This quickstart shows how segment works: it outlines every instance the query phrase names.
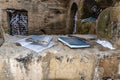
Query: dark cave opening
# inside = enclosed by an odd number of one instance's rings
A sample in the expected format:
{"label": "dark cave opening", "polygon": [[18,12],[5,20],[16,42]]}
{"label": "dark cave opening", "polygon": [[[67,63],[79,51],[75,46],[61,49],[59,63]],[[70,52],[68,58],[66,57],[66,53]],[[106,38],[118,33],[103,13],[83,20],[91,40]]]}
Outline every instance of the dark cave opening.
{"label": "dark cave opening", "polygon": [[7,16],[8,14],[7,19],[8,17],[9,31],[10,35],[27,35],[28,33],[28,11],[27,11],[23,9],[18,10],[14,9],[7,9]]}
{"label": "dark cave opening", "polygon": [[73,3],[71,7],[70,16],[70,34],[72,34],[76,33],[76,27],[77,15],[78,7],[76,3]]}

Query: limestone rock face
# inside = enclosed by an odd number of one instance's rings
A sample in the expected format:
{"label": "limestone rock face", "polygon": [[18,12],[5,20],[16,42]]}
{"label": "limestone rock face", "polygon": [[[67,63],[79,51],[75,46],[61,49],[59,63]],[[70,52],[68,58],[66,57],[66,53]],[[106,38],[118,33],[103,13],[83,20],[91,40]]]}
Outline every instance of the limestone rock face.
{"label": "limestone rock face", "polygon": [[81,79],[89,80],[87,79],[92,80],[93,78],[95,63],[95,59],[92,55],[81,57],[78,56],[80,55],[70,55],[68,56],[57,56],[51,59],[50,62],[50,68],[49,75],[49,79],[63,79],[67,80],[65,79],[70,80],[68,79],[77,80],[83,80]]}
{"label": "limestone rock face", "polygon": [[4,43],[4,39],[2,31],[0,33],[0,46]]}
{"label": "limestone rock face", "polygon": [[41,80],[52,79],[50,80],[60,79],[81,80],[85,79],[86,80],[92,80],[94,76],[95,62],[96,61],[94,57],[91,55],[87,55],[83,57],[79,57],[79,55],[60,56],[52,54],[49,54],[44,57],[42,57],[38,56],[34,57],[30,54],[25,55],[27,56],[19,56],[15,57],[6,58],[6,60],[1,61],[0,64],[0,79],[3,80],[35,80]]}
{"label": "limestone rock face", "polygon": [[99,75],[101,79],[104,79],[108,77],[115,78],[115,74],[116,76],[118,74],[119,64],[119,59],[118,61],[117,57],[112,57],[114,58],[109,58],[101,59],[99,63],[99,70],[100,74]]}
{"label": "limestone rock face", "polygon": [[95,50],[88,51],[80,49],[75,49],[77,50],[71,49],[64,45],[57,41],[58,40],[54,37],[55,42],[58,44],[53,47],[42,52],[37,53],[30,50],[21,46],[16,46],[13,42],[20,38],[23,38],[23,36],[16,37],[14,36],[10,36],[6,35],[6,40],[4,44],[0,47],[0,80],[37,80],[62,79],[70,79],[81,80],[83,79],[88,80],[93,80],[94,75],[94,71],[96,64],[96,56],[91,53],[95,51]]}
{"label": "limestone rock face", "polygon": [[119,77],[120,73],[120,67],[119,69],[120,64],[120,60],[119,62],[120,56],[120,50],[118,49],[114,50],[110,50],[108,49],[104,50],[100,49],[102,47],[103,49],[103,47],[97,44],[93,43],[94,45],[91,44],[91,47],[89,48],[76,49],[72,49],[58,41],[56,36],[53,37],[53,42],[54,40],[57,44],[54,46],[41,52],[39,52],[37,53],[29,49],[22,47],[24,46],[19,46],[13,43],[15,42],[15,41],[26,37],[20,35],[14,36],[6,35],[5,38],[6,39],[4,44],[0,47],[0,80],[60,80],[58,79],[67,80],[97,80],[108,79],[109,77],[116,80],[116,79],[120,79]]}
{"label": "limestone rock face", "polygon": [[2,23],[4,28],[7,33],[11,32],[10,31],[10,25],[9,20],[10,22],[10,17],[8,13],[7,14],[7,9],[24,10],[26,10],[28,13],[28,30],[29,34],[43,34],[43,30],[44,32],[44,34],[56,34],[65,33],[65,25],[66,27],[65,21],[66,17],[65,17],[67,12],[66,10],[66,6],[67,2],[66,4],[67,1],[51,0],[2,0],[4,1],[0,1],[0,8],[2,11]]}
{"label": "limestone rock face", "polygon": [[109,41],[115,45],[118,45],[119,47],[120,43],[119,45],[120,41],[120,14],[119,16],[120,11],[120,7],[111,7],[106,9],[99,15],[97,25],[97,31],[99,38],[105,39]]}
{"label": "limestone rock face", "polygon": [[4,31],[2,25],[2,10],[0,10],[0,46],[3,44],[4,40]]}
{"label": "limestone rock face", "polygon": [[114,6],[116,7],[120,6],[120,1],[119,0],[115,2]]}
{"label": "limestone rock face", "polygon": [[[90,16],[91,14],[93,17],[98,15],[96,11],[96,9],[94,12],[94,7],[98,7],[94,4],[96,4],[94,0],[61,0],[3,0],[5,1],[0,1],[0,8],[2,11],[2,23],[4,28],[7,33],[10,33],[10,16],[7,11],[8,9],[20,10],[25,10],[29,13],[27,13],[28,17],[28,34],[63,34],[72,33],[75,22],[74,24],[74,17],[76,12],[78,12],[78,22],[76,23],[79,23],[79,21],[81,18],[85,18]],[[76,5],[76,8],[73,6]],[[95,14],[97,15],[94,15]]]}
{"label": "limestone rock face", "polygon": [[1,65],[0,70],[0,79],[3,80],[7,80],[5,68],[6,64],[4,60],[2,59],[0,62],[0,67]]}

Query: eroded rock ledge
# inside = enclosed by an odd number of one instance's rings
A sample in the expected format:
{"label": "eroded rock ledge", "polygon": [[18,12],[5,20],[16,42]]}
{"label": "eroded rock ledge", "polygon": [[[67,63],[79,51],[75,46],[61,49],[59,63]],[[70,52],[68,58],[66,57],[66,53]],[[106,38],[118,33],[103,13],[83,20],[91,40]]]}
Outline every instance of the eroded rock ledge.
{"label": "eroded rock ledge", "polygon": [[116,79],[118,78],[119,80],[119,73],[120,75],[119,68],[119,61],[120,57],[119,50],[114,50],[102,49],[102,47],[100,45],[96,44],[90,44],[93,45],[89,48],[81,49],[71,49],[65,45],[60,42],[57,41],[57,36],[54,36],[54,41],[58,44],[53,47],[43,51],[44,52],[37,53],[21,46],[18,46],[13,42],[19,39],[26,37],[24,36],[12,36],[6,35],[6,40],[4,44],[0,47],[0,80],[105,80],[108,78]]}

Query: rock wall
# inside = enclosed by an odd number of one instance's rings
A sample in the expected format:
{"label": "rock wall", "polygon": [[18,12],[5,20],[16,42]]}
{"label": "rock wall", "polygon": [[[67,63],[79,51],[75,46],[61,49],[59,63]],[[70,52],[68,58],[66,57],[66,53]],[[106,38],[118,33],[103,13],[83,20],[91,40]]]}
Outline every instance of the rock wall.
{"label": "rock wall", "polygon": [[[86,79],[86,80],[90,79],[92,80],[94,76],[94,71],[96,64],[96,59],[95,55],[92,54],[92,52],[81,50],[79,49],[73,50],[57,41],[57,39],[55,36],[53,40],[57,43],[57,45],[53,47],[42,52],[37,53],[21,46],[18,46],[15,44],[13,42],[19,39],[25,37],[23,36],[16,37],[19,35],[15,36],[11,36],[7,35],[5,37],[5,42],[0,48],[0,80],[45,80],[52,79],[50,80],[65,79],[72,79],[79,80]],[[94,51],[93,49],[92,51]]]}
{"label": "rock wall", "polygon": [[70,59],[70,55],[68,56],[56,56],[52,54],[48,55],[44,57],[39,57],[41,56],[34,57],[30,55],[32,54],[29,54],[23,57],[20,56],[16,57],[7,58],[3,60],[3,58],[1,59],[0,66],[0,79],[3,80],[39,80],[37,79],[41,80],[44,79],[44,80],[48,79],[55,80],[59,79],[66,80],[64,79],[81,80],[92,80],[94,75],[95,62],[95,58],[92,58],[92,54],[91,56],[85,56],[80,58],[79,55],[73,56]]}
{"label": "rock wall", "polygon": [[106,9],[99,15],[98,20],[96,27],[97,25],[97,33],[99,38],[108,40],[109,41],[114,44],[115,47],[116,45],[119,46],[120,46],[119,42],[120,44],[120,33],[119,35],[120,29],[120,18],[119,14],[120,10],[120,7],[111,7]]}
{"label": "rock wall", "polygon": [[103,47],[93,42],[93,43],[90,48],[78,49],[72,49],[65,45],[60,42],[57,41],[57,36],[54,36],[53,40],[57,43],[54,47],[48,49],[41,52],[37,53],[31,50],[18,45],[14,44],[15,41],[26,37],[24,36],[19,35],[15,36],[11,36],[7,35],[5,37],[6,41],[5,42],[0,48],[0,80],[101,80],[114,79],[112,80],[120,79],[120,51],[119,49],[113,50],[106,49]]}
{"label": "rock wall", "polygon": [[[24,10],[28,11],[28,33],[31,34],[69,34],[73,32],[73,28],[75,23],[74,22],[74,13],[72,16],[72,12],[74,11],[71,11],[73,4],[75,4],[77,8],[76,10],[78,13],[78,19],[77,23],[79,23],[81,19],[89,16],[89,12],[91,14],[90,10],[88,9],[91,8],[95,3],[95,1],[91,0],[90,1],[86,0],[65,0],[67,1],[61,0],[23,0],[7,0],[5,1],[0,1],[0,9],[1,9],[3,14],[2,15],[2,23],[5,30],[8,34],[10,31],[9,16],[7,12],[6,13],[7,9]],[[88,4],[88,6],[84,6],[87,4]],[[92,5],[91,3],[92,1]]]}
{"label": "rock wall", "polygon": [[2,24],[2,10],[0,10],[0,46],[3,44],[4,40],[4,32]]}
{"label": "rock wall", "polygon": [[81,80],[85,79],[83,80],[89,80],[87,79],[91,80],[93,79],[95,64],[95,57],[91,55],[87,55],[83,57],[81,57],[78,55],[70,55],[66,56],[57,56],[54,58],[53,58],[50,60],[49,79],[62,79],[67,80],[65,79],[70,80],[70,79],[75,80]]}
{"label": "rock wall", "polygon": [[43,63],[39,62],[39,63],[37,62],[38,58],[33,58],[32,60],[32,56],[29,55],[24,57],[18,58],[13,57],[15,58],[8,58],[10,59],[5,58],[4,60],[2,59],[1,58],[0,67],[1,65],[0,70],[0,80],[39,80],[37,79],[42,80],[43,76],[42,72],[42,68],[41,64]]}
{"label": "rock wall", "polygon": [[9,17],[6,11],[8,9],[14,9],[19,10],[23,9],[27,11],[28,11],[28,22],[29,34],[43,34],[43,30],[46,34],[56,34],[65,33],[65,29],[66,25],[65,21],[66,17],[65,18],[66,14],[66,6],[64,2],[65,1],[51,0],[2,0],[4,1],[0,1],[0,10],[1,8],[3,12],[2,16],[4,17],[2,19],[4,28],[6,32],[9,32],[10,28],[9,21]]}

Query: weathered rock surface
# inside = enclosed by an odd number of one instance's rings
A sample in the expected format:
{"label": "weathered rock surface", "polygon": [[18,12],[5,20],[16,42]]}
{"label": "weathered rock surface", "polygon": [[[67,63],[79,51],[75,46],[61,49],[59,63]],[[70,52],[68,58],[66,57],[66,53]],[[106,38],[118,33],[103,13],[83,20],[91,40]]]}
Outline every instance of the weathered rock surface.
{"label": "weathered rock surface", "polygon": [[120,24],[119,26],[120,20],[120,16],[119,15],[120,11],[120,7],[111,7],[106,9],[99,15],[98,20],[96,27],[97,25],[97,33],[99,37],[100,38],[105,39],[109,41],[115,45],[119,46],[120,44]]}
{"label": "weathered rock surface", "polygon": [[[92,8],[96,4],[94,0],[64,0],[66,1],[62,0],[2,0],[4,1],[0,1],[0,6],[2,18],[2,24],[4,28],[7,33],[10,33],[10,25],[9,20],[10,22],[10,17],[8,13],[7,12],[8,9],[23,10],[29,11],[28,12],[28,33],[31,34],[64,34],[71,33],[73,32],[73,28],[75,23],[74,22],[74,17],[77,10],[78,14],[78,24],[82,17],[83,18],[91,17],[91,14],[94,18],[94,14],[96,14],[97,13],[93,11]],[[76,9],[74,8],[74,4],[76,5]],[[73,7],[73,11],[72,9]]]}
{"label": "weathered rock surface", "polygon": [[[14,42],[19,39],[26,37],[27,36],[15,36],[5,35],[5,42],[0,48],[0,80],[50,80],[48,79],[55,80],[61,79],[64,80],[96,80],[104,80],[109,79],[109,78],[114,80],[116,79],[120,79],[120,63],[119,59],[120,53],[119,47],[116,47],[119,49],[114,50],[110,50],[106,48],[104,48],[94,42],[90,42],[91,46],[90,48],[82,49],[71,49],[65,45],[57,41],[57,36],[54,36],[54,40],[57,44],[53,47],[49,49],[42,51],[44,52],[37,53],[31,50],[25,48],[21,46],[17,46]],[[78,13],[79,13],[78,17],[80,20],[82,16],[85,15],[89,16],[89,14],[88,13],[80,12],[84,9],[83,5],[86,5],[85,3],[88,3],[87,9],[93,7],[89,2],[88,0],[84,3],[84,1],[85,0],[66,0],[68,1],[60,0],[8,0],[1,0],[0,3],[0,7],[2,10],[2,23],[5,30],[7,33],[9,30],[8,17],[6,10],[8,8],[20,10],[18,9],[24,9],[28,11],[29,25],[29,34],[42,34],[41,30],[42,31],[45,31],[46,34],[57,34],[61,33],[62,34],[69,33],[71,21],[71,8],[74,2],[78,9]],[[118,6],[119,4],[117,3],[114,5],[118,7],[112,7],[107,9],[101,13],[98,19],[97,28],[97,32],[99,37],[107,40],[118,45],[120,44],[119,39],[119,26],[120,18],[119,14],[120,10]],[[3,37],[1,33],[1,39],[3,42]],[[78,22],[80,21],[79,19]]]}
{"label": "weathered rock surface", "polygon": [[55,80],[59,79],[78,80],[95,80],[97,79],[102,80],[102,78],[106,78],[109,77],[113,78],[119,75],[119,58],[120,54],[118,53],[120,52],[119,50],[115,50],[115,51],[107,49],[102,50],[100,45],[96,44],[91,44],[91,48],[81,49],[71,49],[65,45],[60,42],[57,41],[57,35],[56,37],[55,35],[53,40],[58,44],[53,47],[42,52],[37,53],[31,50],[25,48],[21,46],[17,46],[14,42],[15,41],[22,38],[27,37],[25,36],[12,36],[6,35],[5,38],[6,41],[5,42],[0,48],[0,80],[42,80],[42,79],[46,80],[50,79]]}
{"label": "weathered rock surface", "polygon": [[[7,14],[7,9],[24,10],[28,11],[28,22],[29,34],[42,34],[44,33],[40,30],[44,30],[46,34],[56,34],[65,33],[65,29],[64,31],[65,25],[66,14],[67,10],[66,12],[66,7],[64,1],[52,0],[24,0],[2,0],[4,1],[0,1],[0,8],[2,11],[2,20],[3,24],[2,22],[4,28],[7,33],[9,33],[10,29],[10,25],[9,23],[10,19],[8,18],[10,18],[8,12]],[[53,30],[55,31],[52,31]]]}

